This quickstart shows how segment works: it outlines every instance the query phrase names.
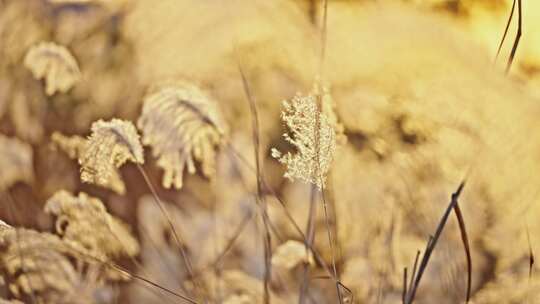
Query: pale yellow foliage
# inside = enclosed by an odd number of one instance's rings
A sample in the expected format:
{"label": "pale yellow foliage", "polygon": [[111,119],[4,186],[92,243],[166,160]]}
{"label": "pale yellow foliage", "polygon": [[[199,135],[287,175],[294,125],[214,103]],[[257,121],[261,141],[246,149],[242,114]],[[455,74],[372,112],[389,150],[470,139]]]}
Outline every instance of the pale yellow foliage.
{"label": "pale yellow foliage", "polygon": [[96,184],[102,186],[110,185],[111,181],[115,174],[116,170],[122,166],[127,160],[139,164],[144,164],[143,149],[139,140],[139,136],[135,128],[131,122],[118,119],[114,119],[110,121],[99,120],[93,123],[91,128],[92,132],[89,138],[83,153],[79,158],[79,164],[82,166],[81,171],[81,179],[83,182]]}
{"label": "pale yellow foliage", "polygon": [[166,188],[173,186],[178,189],[182,188],[183,182],[183,172],[187,168],[188,173],[192,174],[196,172],[195,162],[200,164],[202,174],[209,178],[215,176],[216,148],[220,146],[226,132],[226,126],[218,107],[217,101],[213,100],[208,94],[198,87],[185,81],[178,81],[167,84],[159,85],[151,89],[144,99],[142,113],[138,121],[138,126],[142,131],[142,143],[151,146],[153,155],[158,158],[157,165],[164,170],[162,184]]}
{"label": "pale yellow foliage", "polygon": [[[228,270],[223,273],[222,277],[225,294],[230,296],[235,295],[240,297],[235,299],[251,299],[250,303],[259,304],[263,304],[263,283],[262,281],[239,270]],[[278,296],[271,292],[270,295],[273,303],[279,304],[286,303]]]}
{"label": "pale yellow foliage", "polygon": [[289,240],[277,247],[275,251],[272,256],[272,265],[286,269],[291,269],[295,267],[301,263],[305,263],[314,264],[313,257],[310,251],[306,251],[305,244],[295,240]]}
{"label": "pale yellow foliage", "polygon": [[25,67],[28,68],[36,79],[44,79],[46,84],[46,95],[52,95],[57,91],[64,93],[74,86],[75,83],[79,81],[81,74],[76,60],[66,47],[50,42],[42,42],[30,48],[25,57],[24,62]]}
{"label": "pale yellow foliage", "polygon": [[135,256],[139,250],[139,246],[137,241],[132,235],[127,225],[119,219],[112,216],[108,213],[104,205],[99,199],[88,196],[86,193],[81,192],[77,197],[66,191],[62,190],[54,194],[46,203],[45,208],[45,212],[56,217],[56,221],[55,225],[56,231],[65,240],[79,244],[93,254],[100,257],[107,257],[112,258],[124,256]]}
{"label": "pale yellow foliage", "polygon": [[90,303],[84,295],[77,293],[77,287],[81,286],[82,278],[68,258],[69,257],[83,261],[84,250],[65,243],[55,235],[17,228],[18,229],[9,229],[0,234],[0,268],[5,277],[9,290],[15,297],[20,298],[24,295],[34,294],[39,303]]}
{"label": "pale yellow foliage", "polygon": [[15,300],[12,300],[0,299],[0,304],[24,304],[23,302]]}
{"label": "pale yellow foliage", "polygon": [[249,296],[244,294],[242,295],[233,295],[227,298],[223,303],[224,304],[252,304],[254,300]]}
{"label": "pale yellow foliage", "polygon": [[[64,152],[72,159],[79,159],[83,155],[88,143],[88,140],[80,136],[67,136],[62,134],[58,132],[54,132],[51,136],[52,146],[53,149],[58,149]],[[99,185],[114,191],[119,194],[124,194],[126,190],[125,185],[119,172],[116,168],[114,168],[109,178],[107,183]]]}
{"label": "pale yellow foliage", "polygon": [[64,152],[72,159],[77,159],[83,154],[85,147],[86,143],[86,139],[80,136],[67,136],[62,134],[58,132],[54,132],[51,136],[52,146],[55,149],[59,149]]}
{"label": "pale yellow foliage", "polygon": [[3,191],[9,188],[18,182],[23,182],[30,183],[33,179],[34,176],[33,171],[33,154],[31,146],[28,144],[23,142],[16,138],[10,138],[0,134],[0,191]]}
{"label": "pale yellow foliage", "polygon": [[11,300],[1,299],[0,297],[0,304],[24,304],[24,303],[17,300]]}
{"label": "pale yellow foliage", "polygon": [[101,5],[109,9],[114,12],[124,8],[133,1],[131,0],[48,0],[50,3],[58,5]]}
{"label": "pale yellow foliage", "polygon": [[[530,228],[533,251],[539,240],[538,172],[540,141],[536,140],[540,104],[527,91],[528,76],[515,81],[521,69],[538,76],[539,42],[537,1],[524,1],[524,34],[509,78],[502,75],[515,32],[515,19],[496,67],[492,61],[513,0],[329,0],[327,58],[324,69],[341,122],[347,126],[350,144],[337,150],[326,182],[335,203],[335,240],[341,282],[353,291],[356,303],[400,303],[404,266],[411,270],[417,249],[422,250],[448,203],[448,196],[466,174],[468,182],[460,202],[469,233],[473,258],[473,300],[475,304],[504,303],[540,303],[536,267],[529,283],[525,221]],[[283,141],[275,146],[283,123],[274,119],[281,110],[279,101],[294,96],[295,91],[311,83],[316,64],[322,2],[303,0],[248,1],[207,1],[185,0],[138,1],[131,11],[123,11],[111,22],[97,5],[50,5],[52,0],[0,0],[0,54],[2,70],[0,89],[0,101],[11,114],[1,125],[24,141],[35,143],[36,173],[40,181],[32,184],[31,195],[16,190],[17,210],[27,224],[43,227],[43,216],[31,214],[32,197],[64,188],[75,189],[75,182],[61,183],[53,176],[64,173],[67,181],[77,173],[64,157],[55,156],[31,139],[40,127],[47,135],[60,128],[72,135],[86,129],[95,120],[115,115],[134,121],[142,105],[141,84],[180,73],[212,87],[212,94],[229,114],[232,133],[226,144],[235,147],[235,155],[219,152],[215,185],[190,176],[179,194],[165,192],[167,212],[179,230],[187,232],[182,239],[200,279],[207,302],[261,303],[263,259],[259,222],[249,222],[226,253],[224,249],[246,212],[256,212],[252,193],[256,187],[249,115],[234,59],[242,58],[258,101],[262,152],[272,146],[295,155],[299,150]],[[137,202],[147,191],[140,190],[123,197],[101,192],[125,210],[135,203],[140,235],[142,268],[129,268],[163,286],[190,295],[191,282],[186,282],[186,271],[169,227],[154,201]],[[460,235],[455,219],[450,219],[427,269],[416,303],[462,303],[466,270]],[[52,38],[72,49],[84,71],[84,83],[77,84],[69,93],[44,101],[40,83],[30,78],[21,61],[30,45]],[[268,218],[285,241],[299,235],[270,189],[276,191],[294,220],[302,227],[307,222],[311,185],[282,182],[281,162],[265,162],[265,195],[268,201]],[[292,272],[274,266],[270,292],[296,304],[303,273],[297,265]],[[129,290],[121,289],[123,303],[159,303],[171,297],[134,281]],[[317,303],[337,303],[331,280],[310,281],[310,296]],[[330,264],[331,249],[318,240],[325,238],[324,213],[318,211],[313,220],[320,257]],[[79,138],[78,143],[64,148],[71,157],[83,154],[87,139]],[[46,22],[35,17],[40,9],[59,11]],[[325,274],[320,265],[314,265],[311,278]],[[482,8],[504,2],[506,6],[489,12]],[[297,245],[296,258],[306,257],[306,250]],[[223,252],[219,267],[207,267]],[[274,244],[274,261],[279,257],[280,242]],[[9,6],[21,7],[19,14],[10,14]],[[142,185],[143,180],[131,180],[130,188]],[[0,285],[0,297],[12,299],[4,294],[5,287]],[[115,166],[108,184],[119,171]],[[152,296],[152,300],[138,296],[142,293]],[[59,160],[69,165],[62,171]],[[414,2],[424,7],[407,7]]]}
{"label": "pale yellow foliage", "polygon": [[5,221],[0,220],[0,232],[6,229],[10,229],[12,227],[4,222]]}
{"label": "pale yellow foliage", "polygon": [[294,153],[288,152],[284,154],[276,149],[272,149],[272,156],[287,167],[284,177],[293,180],[298,179],[316,185],[321,189],[325,186],[326,178],[332,162],[337,144],[338,134],[341,130],[332,111],[332,97],[326,89],[321,90],[317,84],[313,91],[307,95],[298,94],[289,101],[283,101],[283,110],[281,114],[281,118],[288,128],[290,133],[283,134],[284,139],[296,149]]}
{"label": "pale yellow foliage", "polygon": [[534,275],[535,269],[531,278],[529,279],[526,267],[525,267],[520,271],[515,271],[518,273],[498,273],[495,277],[493,281],[485,285],[482,289],[475,293],[471,303],[474,304],[487,304],[510,303],[538,303],[540,300],[540,280]]}
{"label": "pale yellow foliage", "polygon": [[88,4],[98,2],[95,0],[48,0],[48,2],[58,4]]}

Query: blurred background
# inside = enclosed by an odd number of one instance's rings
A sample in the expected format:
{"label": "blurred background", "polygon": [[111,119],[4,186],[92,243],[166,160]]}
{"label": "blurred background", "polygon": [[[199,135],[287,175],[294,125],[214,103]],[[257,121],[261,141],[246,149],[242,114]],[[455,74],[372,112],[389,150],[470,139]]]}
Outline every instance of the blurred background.
{"label": "blurred background", "polygon": [[[43,211],[46,201],[58,191],[83,192],[102,201],[110,214],[126,222],[141,248],[136,256],[114,261],[130,271],[183,294],[196,290],[186,271],[168,225],[152,199],[151,192],[135,165],[129,163],[118,170],[125,184],[124,194],[79,181],[79,163],[52,143],[52,133],[88,137],[93,121],[119,118],[136,123],[149,87],[166,79],[183,79],[198,85],[214,99],[227,127],[227,144],[216,152],[216,174],[210,179],[199,173],[184,175],[182,189],[166,189],[160,185],[163,173],[150,149],[146,147],[144,168],[183,238],[201,289],[210,303],[263,303],[264,247],[261,235],[263,228],[256,203],[256,180],[250,110],[238,66],[242,67],[259,111],[261,160],[265,182],[262,194],[268,205],[268,217],[272,225],[272,252],[288,241],[304,242],[292,222],[305,232],[310,206],[310,185],[282,178],[286,169],[271,156],[271,149],[291,150],[281,135],[288,130],[280,118],[283,100],[289,100],[298,92],[309,93],[317,78],[323,9],[321,1],[285,0],[262,1],[242,0],[0,0],[0,191],[0,219],[13,226],[54,233],[55,219]],[[512,6],[511,0],[328,0],[328,10],[324,84],[329,89],[347,141],[338,146],[329,174],[326,192],[330,206],[330,227],[335,238],[336,267],[350,303],[400,303],[404,267],[412,268],[417,250],[424,250],[450,200],[450,196],[463,179],[467,180],[460,202],[469,237],[473,262],[472,303],[540,303],[540,280],[529,266],[530,249],[535,253],[540,241],[539,198],[540,162],[540,1],[522,1],[522,37],[509,73],[504,73],[517,30],[517,10],[497,60],[496,55]],[[457,222],[452,214],[437,247],[417,293],[416,303],[455,303],[464,301],[467,281],[466,259]],[[90,294],[80,303],[183,303],[180,299],[136,279],[105,279],[76,285]],[[322,265],[332,263],[322,204],[317,204],[314,246],[321,255],[310,265],[309,303],[337,303],[335,287]],[[303,265],[285,266],[275,263],[270,284],[271,303],[297,303],[304,273]],[[58,62],[52,76],[43,76],[30,51],[54,53]],[[9,275],[0,273],[0,298],[33,303],[30,297],[17,297],[9,288]],[[21,162],[19,144],[30,156]],[[55,303],[44,295],[36,303]],[[44,42],[53,42],[53,47],[38,48]],[[12,199],[15,212],[6,207]]]}

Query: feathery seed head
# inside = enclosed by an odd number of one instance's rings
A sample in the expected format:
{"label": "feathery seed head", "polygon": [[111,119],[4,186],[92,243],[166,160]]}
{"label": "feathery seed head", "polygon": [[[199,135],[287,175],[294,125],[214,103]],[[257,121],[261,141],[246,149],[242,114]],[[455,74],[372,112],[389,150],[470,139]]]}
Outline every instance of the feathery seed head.
{"label": "feathery seed head", "polygon": [[215,175],[216,148],[221,145],[227,132],[227,127],[216,102],[205,92],[198,87],[186,81],[177,81],[154,86],[145,97],[141,116],[138,121],[138,126],[142,132],[142,143],[152,147],[152,154],[158,158],[157,164],[165,171],[162,182],[164,188],[170,188],[173,184],[178,190],[183,186],[183,173],[185,169],[192,175],[196,172],[196,162],[200,165],[202,174],[209,178]]}
{"label": "feathery seed head", "polygon": [[81,180],[84,182],[105,186],[109,184],[117,169],[121,167],[126,161],[129,161],[140,164],[144,163],[143,149],[140,143],[138,134],[135,128],[131,122],[118,119],[114,119],[110,121],[99,120],[93,123],[91,128],[92,133],[88,139],[84,152],[79,158],[79,162],[81,166]]}
{"label": "feathery seed head", "polygon": [[66,191],[62,190],[57,192],[47,201],[44,209],[46,213],[56,216],[56,232],[62,236],[63,240],[78,244],[95,256],[102,257],[135,256],[139,250],[139,246],[136,240],[131,234],[127,225],[120,220],[110,215],[107,211],[103,203],[98,199],[81,192],[77,197]]}
{"label": "feathery seed head", "polygon": [[284,139],[296,149],[295,153],[283,153],[274,148],[271,155],[280,162],[288,167],[284,176],[292,180],[299,179],[317,185],[320,189],[324,187],[327,173],[331,164],[342,128],[337,122],[333,109],[331,96],[326,90],[322,90],[317,85],[309,95],[296,94],[291,101],[283,101],[283,110],[280,116],[290,132],[283,134]]}
{"label": "feathery seed head", "polygon": [[46,94],[50,96],[57,91],[64,93],[68,91],[75,83],[79,81],[81,74],[76,60],[69,50],[63,46],[50,42],[42,42],[30,48],[25,57],[24,62],[25,67],[28,68],[36,79],[44,79],[46,84]]}
{"label": "feathery seed head", "polygon": [[76,260],[81,266],[86,254],[83,248],[79,248],[63,241],[56,236],[48,233],[41,233],[33,230],[20,228],[11,228],[3,231],[0,235],[0,271],[3,275],[10,293],[17,298],[24,298],[31,294],[37,299],[36,303],[90,303],[90,295],[77,292],[82,284],[89,283],[84,281],[82,275],[75,267],[71,260]]}
{"label": "feathery seed head", "polygon": [[[80,159],[85,153],[86,149],[88,146],[88,140],[85,138],[77,135],[71,136],[67,136],[62,134],[58,132],[54,132],[51,136],[51,147],[62,151],[67,154],[68,157],[72,159]],[[119,194],[124,194],[126,189],[125,185],[119,172],[115,167],[113,169],[107,183],[99,184],[101,186],[109,189]]]}

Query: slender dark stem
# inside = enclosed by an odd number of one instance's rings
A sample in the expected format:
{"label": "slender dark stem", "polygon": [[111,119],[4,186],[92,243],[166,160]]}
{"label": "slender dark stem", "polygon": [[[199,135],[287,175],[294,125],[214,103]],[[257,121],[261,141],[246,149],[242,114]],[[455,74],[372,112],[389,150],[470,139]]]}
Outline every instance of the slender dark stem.
{"label": "slender dark stem", "polygon": [[413,281],[416,274],[419,258],[421,252],[418,249],[413,266],[413,270],[411,275],[409,285],[409,289],[413,288],[412,287]]}
{"label": "slender dark stem", "polygon": [[529,229],[527,224],[527,237],[529,253],[529,280],[532,276],[533,272],[533,268],[535,261],[534,254],[532,248],[531,242]]}
{"label": "slender dark stem", "polygon": [[[316,151],[318,151],[315,156],[316,168],[315,173],[318,178],[320,184],[322,197],[322,202],[323,206],[325,223],[327,234],[327,236],[331,254],[331,260],[332,272],[336,287],[336,290],[340,304],[344,303],[343,302],[340,286],[340,283],[336,265],[335,248],[332,233],[329,217],[328,206],[325,193],[324,183],[322,171],[320,165],[320,131],[321,127],[320,114],[316,115],[315,142]],[[317,98],[317,103],[318,113],[322,113],[322,97],[319,91]]]}
{"label": "slender dark stem", "polygon": [[[139,226],[139,233],[144,236],[146,240],[150,243],[150,247],[152,247],[160,262],[161,266],[165,268],[171,277],[174,277],[177,283],[182,291],[185,292],[185,288],[182,285],[181,277],[180,279],[172,266],[168,265],[166,261],[167,259],[163,253],[158,247],[155,241],[150,234],[146,228],[144,227]],[[142,273],[146,276],[147,276],[147,273]]]}
{"label": "slender dark stem", "polygon": [[100,264],[108,267],[126,275],[131,278],[144,282],[169,294],[185,301],[192,304],[200,304],[196,300],[178,293],[174,291],[160,285],[146,278],[136,274],[132,273],[123,267],[112,262],[102,260],[94,256],[86,254],[80,251],[76,248],[70,246],[70,249],[80,255],[88,259],[93,260]]}
{"label": "slender dark stem", "polygon": [[[274,189],[273,189],[267,184],[263,174],[261,177],[261,181],[264,188],[267,191],[274,197],[275,197],[278,202],[281,206],[283,210],[288,221],[292,224],[295,231],[299,234],[301,238],[305,241],[306,237],[304,233],[289,211],[288,210],[284,201],[277,193]],[[232,145],[233,144],[227,143],[230,150],[247,168],[251,170],[256,174],[256,169],[250,164],[248,160],[239,153]]]}
{"label": "slender dark stem", "polygon": [[[219,250],[218,240],[221,234],[218,230],[217,200],[214,194],[211,205],[212,228],[213,248],[213,255],[219,258],[220,255]],[[218,259],[216,263],[212,267],[214,275],[214,283],[213,281],[214,291],[213,289],[214,300],[217,304],[222,302],[221,280],[222,268],[221,259]],[[215,180],[212,180],[211,183],[214,189],[215,187]]]}
{"label": "slender dark stem", "polygon": [[232,248],[246,227],[253,217],[254,213],[250,212],[245,215],[241,222],[235,230],[231,238],[227,242],[224,249],[223,249],[211,263],[204,267],[194,272],[194,277],[198,277],[204,273],[204,270],[217,266]]}
{"label": "slender dark stem", "polygon": [[[306,229],[307,237],[304,241],[306,255],[308,255],[313,244],[314,238],[314,221],[316,214],[316,204],[317,190],[315,185],[312,185],[311,189],[310,200],[310,204],[308,216],[308,220],[306,225]],[[304,304],[305,300],[305,296],[308,290],[309,282],[309,263],[304,263],[303,276],[303,280],[300,288],[299,297],[299,304]]]}
{"label": "slender dark stem", "polygon": [[155,202],[160,210],[160,211],[165,218],[168,224],[175,239],[175,241],[181,253],[189,278],[193,280],[193,285],[194,283],[196,293],[200,296],[200,290],[198,284],[193,275],[193,270],[191,262],[183,245],[181,244],[186,244],[184,240],[179,235],[170,217],[156,191],[145,171],[141,165],[137,163],[137,167],[140,173],[143,177],[151,192]]}
{"label": "slender dark stem", "polygon": [[249,104],[252,117],[252,127],[254,146],[254,154],[257,177],[257,192],[256,199],[258,203],[262,208],[261,216],[262,216],[264,227],[264,260],[265,264],[264,275],[264,287],[263,304],[270,304],[270,297],[269,286],[271,279],[271,236],[269,230],[269,221],[267,216],[267,204],[262,189],[262,181],[261,177],[262,171],[260,159],[260,132],[258,112],[256,104],[251,92],[247,79],[240,63],[238,63],[238,67],[241,77],[244,90]]}
{"label": "slender dark stem", "polygon": [[321,31],[320,49],[319,60],[319,75],[318,75],[321,79],[321,81],[325,79],[323,78],[324,72],[324,64],[326,57],[326,51],[327,29],[328,7],[328,0],[322,0],[323,8],[323,17]]}
{"label": "slender dark stem", "polygon": [[494,61],[494,63],[496,63],[501,50],[507,35],[511,21],[512,20],[515,8],[516,0],[514,0],[512,4],[511,11],[505,28],[504,33],[498,47],[496,55]]}
{"label": "slender dark stem", "polygon": [[434,235],[428,241],[424,254],[420,263],[419,269],[417,275],[414,280],[414,283],[408,295],[405,303],[409,304],[413,303],[416,293],[424,273],[428,265],[431,256],[435,248],[445,226],[447,221],[450,214],[457,204],[460,195],[465,185],[465,181],[462,181],[457,190],[451,195],[451,200],[439,223],[437,227]]}
{"label": "slender dark stem", "polygon": [[407,267],[404,267],[403,278],[403,282],[402,299],[402,303],[405,304],[407,293]]}
{"label": "slender dark stem", "polygon": [[517,0],[518,2],[518,29],[517,31],[515,40],[508,60],[505,73],[508,74],[513,62],[522,34],[522,2],[521,0]]}
{"label": "slender dark stem", "polygon": [[526,224],[526,229],[528,246],[529,254],[529,264],[528,283],[527,290],[526,303],[529,303],[530,286],[533,273],[533,268],[535,261],[534,254],[532,248],[528,224]]}
{"label": "slender dark stem", "polygon": [[[336,266],[335,248],[331,230],[329,218],[328,205],[325,197],[325,193],[323,185],[323,179],[320,164],[319,153],[320,155],[320,142],[319,144],[321,123],[320,120],[320,115],[316,115],[316,132],[315,136],[316,142],[316,158],[317,170],[315,170],[321,186],[322,198],[325,222],[331,254],[332,269],[336,287],[339,303],[343,304],[338,274]],[[323,8],[323,17],[320,37],[319,74],[320,81],[324,81],[324,64],[326,57],[327,24],[328,18],[328,0],[322,0]],[[318,92],[317,103],[318,112],[322,114],[322,99],[321,92]]]}
{"label": "slender dark stem", "polygon": [[[261,175],[261,180],[266,190],[275,197],[283,209],[287,219],[293,226],[294,230],[298,233],[299,237],[306,243],[307,237],[298,225],[288,210],[284,201],[277,193],[274,189],[267,184],[264,178],[264,174]],[[332,272],[327,264],[318,251],[315,247],[311,246],[310,249],[314,256],[315,260],[324,270],[328,275],[332,277]],[[228,146],[232,153],[249,169],[256,174],[255,168],[228,142]],[[270,225],[271,223],[270,219],[269,221]],[[347,289],[346,287],[343,288]]]}
{"label": "slender dark stem", "polygon": [[310,20],[313,24],[316,24],[317,8],[317,0],[309,0],[308,6],[308,13]]}
{"label": "slender dark stem", "polygon": [[467,272],[468,270],[467,284],[466,303],[468,303],[470,299],[472,283],[472,260],[469,242],[465,224],[461,210],[457,202],[454,207],[455,214],[458,221],[459,226],[462,240],[464,246],[467,262]]}
{"label": "slender dark stem", "polygon": [[[101,219],[103,220],[103,225],[105,225],[109,231],[110,234],[114,237],[117,242],[119,242],[124,249],[126,248],[125,244],[122,241],[112,229],[109,224],[105,219]],[[149,277],[149,276],[141,262],[138,261],[135,257],[131,256],[129,258],[132,263],[138,268],[145,277]],[[163,294],[159,293],[152,289],[148,290],[157,297],[158,297],[162,300],[166,300],[170,301],[170,299],[165,298]],[[157,247],[156,248],[154,243],[151,243],[154,245],[154,249],[159,253],[157,254],[162,256],[162,255],[158,248]],[[161,259],[168,270],[171,271],[164,261],[166,261],[163,259]],[[185,290],[181,285],[180,283],[180,287],[182,291],[186,291]]]}
{"label": "slender dark stem", "polygon": [[328,210],[325,195],[323,190],[322,193],[323,208],[325,216],[325,222],[327,233],[328,240],[330,248],[331,256],[331,262],[333,274],[336,286],[337,296],[338,294],[339,303],[342,304],[343,300],[341,292],[340,283],[336,265],[335,248],[331,230],[329,221]]}

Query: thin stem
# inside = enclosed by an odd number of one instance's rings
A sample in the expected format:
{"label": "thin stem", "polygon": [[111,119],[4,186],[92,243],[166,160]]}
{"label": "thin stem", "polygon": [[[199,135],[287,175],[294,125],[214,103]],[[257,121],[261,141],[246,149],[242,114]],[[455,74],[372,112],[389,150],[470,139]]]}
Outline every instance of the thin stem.
{"label": "thin stem", "polygon": [[454,211],[459,224],[460,232],[465,251],[467,262],[467,282],[466,303],[469,302],[471,294],[472,282],[472,259],[469,242],[465,224],[463,216],[458,203],[456,203],[454,207]]}
{"label": "thin stem", "polygon": [[319,68],[319,76],[321,81],[325,79],[323,77],[324,73],[324,64],[326,57],[326,48],[327,32],[327,28],[328,6],[328,0],[322,0],[323,2],[323,16],[320,41]]}
{"label": "thin stem", "polygon": [[200,269],[195,271],[194,277],[198,277],[203,274],[204,270],[208,269],[212,267],[216,267],[226,255],[232,248],[246,227],[249,222],[253,219],[255,213],[249,211],[244,217],[241,222],[235,230],[232,236],[227,242],[224,249],[223,249],[211,263],[204,267]]}
{"label": "thin stem", "polygon": [[[115,238],[117,242],[119,242],[124,249],[127,248],[120,238],[118,236],[112,229],[109,224],[105,219],[102,219],[104,224],[107,228],[108,229],[110,234]],[[147,277],[149,276],[141,262],[138,261],[135,257],[131,256],[129,256],[130,261],[139,269],[143,275]],[[154,290],[152,290],[152,293],[158,297],[162,299],[164,299],[163,295],[159,293],[156,294]],[[154,247],[155,250],[158,251],[158,255],[161,255],[161,252],[156,248],[158,247]],[[180,287],[185,293],[185,289],[181,285],[180,283]],[[169,269],[165,263],[163,258],[163,262],[166,267],[165,268]]]}
{"label": "thin stem", "polygon": [[419,268],[418,273],[414,280],[414,283],[407,297],[406,304],[410,304],[413,303],[418,287],[425,271],[427,267],[431,256],[433,252],[445,226],[449,216],[451,212],[455,207],[458,202],[458,199],[464,187],[465,183],[464,180],[459,186],[457,190],[452,194],[450,203],[443,215],[436,229],[434,236],[429,239],[423,256]]}
{"label": "thin stem", "polygon": [[325,218],[325,222],[327,233],[328,240],[330,248],[331,256],[331,262],[336,288],[339,301],[339,303],[343,303],[343,300],[341,292],[338,274],[336,266],[335,250],[334,245],[332,234],[330,226],[328,213],[326,200],[325,195],[323,190],[322,195],[323,207]]}
{"label": "thin stem", "polygon": [[[284,212],[287,219],[293,226],[294,230],[299,234],[301,238],[305,241],[306,237],[304,233],[289,211],[288,210],[284,201],[270,185],[266,181],[263,174],[261,178],[262,185],[266,191],[270,192],[271,195],[276,198],[276,199],[281,206]],[[238,158],[246,167],[256,174],[257,174],[256,169],[251,165],[247,159],[243,156],[234,148],[229,141],[228,147],[234,156]]]}
{"label": "thin stem", "polygon": [[[212,228],[213,240],[213,246],[214,256],[219,257],[218,241],[220,233],[217,228],[218,223],[217,212],[217,201],[214,196],[211,205]],[[214,279],[213,285],[214,289],[213,292],[214,298],[217,303],[222,303],[221,287],[220,289],[221,279],[221,264],[219,259],[218,262],[213,265]],[[215,181],[211,181],[213,188],[215,188]]]}
{"label": "thin stem", "polygon": [[507,75],[511,67],[518,47],[522,33],[522,2],[521,0],[517,0],[518,2],[518,29],[517,31],[515,40],[512,48],[510,56],[508,60],[506,70]]}
{"label": "thin stem", "polygon": [[402,303],[405,304],[406,300],[407,292],[407,267],[404,267],[403,278],[403,282],[402,299]]}
{"label": "thin stem", "polygon": [[528,246],[529,254],[529,268],[528,279],[527,288],[526,303],[529,303],[530,288],[532,276],[533,274],[533,268],[535,261],[534,254],[532,248],[528,224],[526,222],[526,230]]}
{"label": "thin stem", "polygon": [[[144,235],[145,240],[149,242],[153,250],[158,257],[159,262],[161,266],[165,268],[171,277],[174,277],[175,280],[180,287],[180,289],[184,292],[186,291],[183,285],[182,286],[182,281],[174,270],[167,262],[167,258],[163,253],[158,247],[155,241],[144,225],[143,227],[139,226],[139,232],[143,235]],[[143,273],[146,277],[147,275],[148,274]]]}
{"label": "thin stem", "polygon": [[[323,183],[323,179],[320,164],[320,127],[321,129],[320,115],[316,115],[316,132],[315,136],[316,142],[316,162],[318,167],[316,171],[320,181],[324,214],[328,240],[331,253],[332,267],[339,303],[342,304],[343,302],[336,265],[335,248],[329,221],[329,216]],[[326,49],[328,14],[328,0],[322,0],[323,8],[323,15],[321,32],[319,66],[319,77],[320,81],[324,81],[324,64],[326,57]],[[317,104],[318,112],[322,114],[322,97],[319,91],[317,98]]]}
{"label": "thin stem", "polygon": [[146,278],[136,274],[133,274],[123,267],[111,262],[104,261],[94,256],[86,254],[77,250],[76,248],[71,247],[70,249],[79,254],[87,258],[95,261],[101,264],[111,268],[117,271],[126,275],[131,278],[144,282],[165,292],[192,304],[200,304],[196,300],[178,293],[174,291],[160,285]]}
{"label": "thin stem", "polygon": [[241,77],[244,90],[249,104],[252,117],[252,129],[254,145],[254,157],[256,166],[257,180],[257,193],[256,197],[257,203],[261,206],[262,212],[261,214],[264,226],[264,260],[265,264],[264,275],[264,287],[263,304],[269,304],[270,302],[269,286],[271,279],[271,236],[269,230],[269,221],[267,215],[267,205],[266,200],[262,192],[261,172],[262,172],[260,160],[260,136],[259,119],[256,104],[251,93],[247,79],[240,63],[238,63],[238,67]]}
{"label": "thin stem", "polygon": [[172,232],[183,259],[184,264],[188,273],[189,278],[193,280],[195,291],[200,298],[200,290],[197,282],[194,278],[192,265],[183,245],[181,244],[185,244],[184,239],[180,237],[176,230],[170,217],[150,180],[145,171],[141,165],[137,163],[137,167],[140,173],[143,177],[151,192],[155,202],[160,210],[160,211],[165,218]]}
{"label": "thin stem", "polygon": [[418,249],[413,266],[413,269],[411,277],[410,276],[409,289],[413,288],[412,287],[414,278],[416,275],[416,273],[418,265],[419,257],[421,252]]}
{"label": "thin stem", "polygon": [[512,20],[515,8],[516,0],[514,0],[512,4],[511,11],[505,28],[504,33],[498,47],[496,55],[494,60],[494,64],[497,62],[499,55],[505,40]]}
{"label": "thin stem", "polygon": [[[308,220],[306,225],[306,229],[307,237],[304,241],[306,255],[309,255],[310,249],[312,247],[315,233],[314,221],[316,214],[316,204],[317,190],[315,185],[312,185],[311,188],[310,200],[310,204],[308,216]],[[303,266],[303,279],[299,294],[299,304],[304,304],[305,300],[305,296],[308,290],[309,284],[309,263],[305,262]]]}
{"label": "thin stem", "polygon": [[[298,225],[288,210],[284,201],[270,185],[266,183],[263,172],[261,172],[261,180],[265,189],[273,196],[277,199],[279,203],[282,207],[288,220],[293,226],[294,230],[298,233],[299,237],[305,242],[307,238],[304,233]],[[321,255],[315,247],[311,246],[310,249],[313,254],[316,261],[324,270],[329,276],[332,276],[332,272]],[[246,158],[245,158],[234,148],[229,141],[228,146],[234,156],[235,156],[249,169],[256,174],[256,171]]]}

